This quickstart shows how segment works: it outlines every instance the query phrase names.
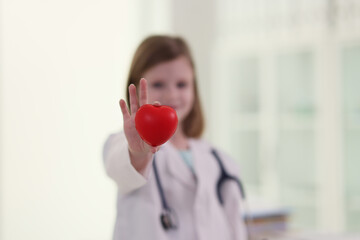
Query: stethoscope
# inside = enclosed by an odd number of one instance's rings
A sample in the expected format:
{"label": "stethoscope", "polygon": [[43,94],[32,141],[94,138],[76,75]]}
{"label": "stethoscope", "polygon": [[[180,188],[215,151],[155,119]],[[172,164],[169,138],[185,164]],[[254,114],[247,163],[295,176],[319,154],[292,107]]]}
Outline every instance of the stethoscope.
{"label": "stethoscope", "polygon": [[[153,164],[153,168],[156,180],[157,187],[160,195],[162,207],[162,212],[160,216],[160,220],[164,230],[174,230],[178,228],[178,218],[174,210],[170,208],[166,200],[163,189],[160,179],[156,164],[155,155],[154,157]],[[239,178],[235,176],[228,174],[217,152],[213,149],[210,151],[217,161],[221,170],[221,174],[217,182],[216,187],[216,193],[219,201],[221,205],[224,205],[224,200],[221,194],[221,187],[226,181],[231,180],[236,182],[240,191],[241,196],[245,201],[245,192],[242,184]]]}

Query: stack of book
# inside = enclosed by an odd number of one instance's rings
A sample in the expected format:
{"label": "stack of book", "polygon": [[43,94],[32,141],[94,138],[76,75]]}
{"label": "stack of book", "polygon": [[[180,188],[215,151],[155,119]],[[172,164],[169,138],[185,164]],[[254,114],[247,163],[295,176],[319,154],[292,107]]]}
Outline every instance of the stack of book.
{"label": "stack of book", "polygon": [[288,229],[290,213],[290,209],[286,207],[279,207],[272,204],[261,202],[263,201],[254,201],[256,200],[250,201],[249,199],[249,208],[245,212],[245,223],[247,224],[247,228],[249,232],[252,239],[257,239],[256,236],[261,236],[272,235],[275,233],[279,233],[287,231]]}

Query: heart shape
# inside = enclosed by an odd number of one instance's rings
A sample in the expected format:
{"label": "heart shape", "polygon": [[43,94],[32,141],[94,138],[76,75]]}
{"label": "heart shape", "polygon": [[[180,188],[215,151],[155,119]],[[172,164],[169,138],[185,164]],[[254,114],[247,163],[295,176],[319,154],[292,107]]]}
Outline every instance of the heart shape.
{"label": "heart shape", "polygon": [[145,104],[139,108],[136,114],[135,119],[135,127],[140,136],[145,142],[154,147],[158,146],[164,143],[170,139],[175,132],[177,127],[178,121],[177,115],[175,110],[168,106],[163,105],[159,105]]}

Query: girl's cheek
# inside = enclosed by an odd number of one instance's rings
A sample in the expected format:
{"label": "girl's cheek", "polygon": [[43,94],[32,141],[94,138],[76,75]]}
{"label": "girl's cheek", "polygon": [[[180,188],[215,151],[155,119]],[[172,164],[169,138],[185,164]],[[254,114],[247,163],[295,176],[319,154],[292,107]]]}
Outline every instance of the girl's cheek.
{"label": "girl's cheek", "polygon": [[188,92],[187,97],[190,99],[194,99],[194,93],[192,92]]}

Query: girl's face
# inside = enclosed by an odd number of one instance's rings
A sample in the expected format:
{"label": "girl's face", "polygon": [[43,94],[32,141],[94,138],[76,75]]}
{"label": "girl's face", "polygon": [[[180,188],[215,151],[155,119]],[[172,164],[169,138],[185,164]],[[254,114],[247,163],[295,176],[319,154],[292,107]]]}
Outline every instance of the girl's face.
{"label": "girl's face", "polygon": [[155,101],[159,101],[161,105],[167,105],[175,109],[178,115],[179,123],[188,115],[193,106],[194,100],[194,77],[193,70],[187,58],[183,56],[181,56],[173,60],[166,62],[160,63],[147,70],[144,75],[144,78],[147,79],[148,85],[148,102],[151,103]]}

